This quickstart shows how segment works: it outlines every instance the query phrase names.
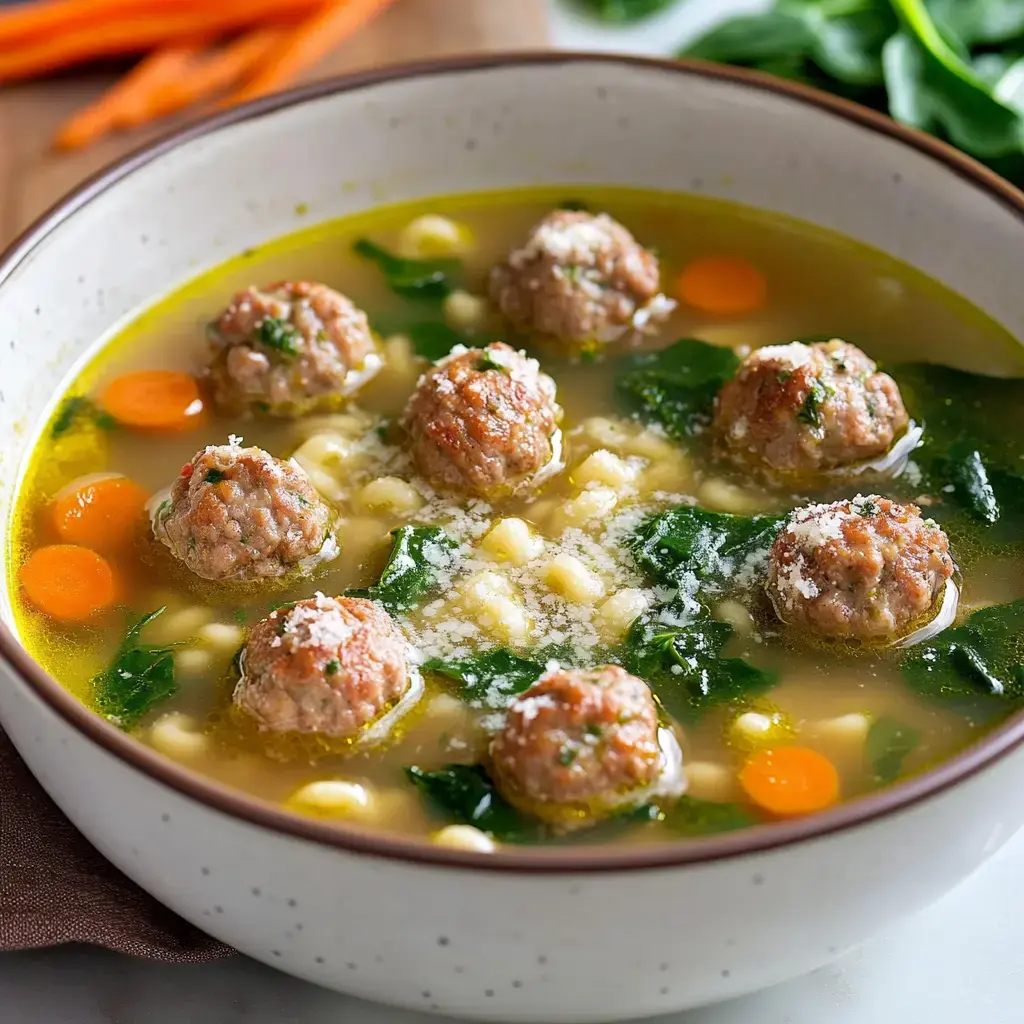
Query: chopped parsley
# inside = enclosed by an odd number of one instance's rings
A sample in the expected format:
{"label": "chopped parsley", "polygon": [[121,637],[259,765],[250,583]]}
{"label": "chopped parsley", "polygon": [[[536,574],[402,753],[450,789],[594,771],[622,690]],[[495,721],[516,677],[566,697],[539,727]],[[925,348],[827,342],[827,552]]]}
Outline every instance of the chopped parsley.
{"label": "chopped parsley", "polygon": [[95,404],[88,396],[79,395],[66,398],[62,403],[51,425],[50,433],[51,439],[57,439],[84,420],[90,420],[94,424],[104,430],[116,429],[118,424],[116,418]]}
{"label": "chopped parsley", "polygon": [[821,425],[821,409],[825,401],[834,393],[833,389],[826,385],[819,379],[815,378],[812,382],[800,410],[797,414],[797,420],[816,428]]}
{"label": "chopped parsley", "polygon": [[563,746],[557,758],[559,764],[566,767],[571,766],[576,760],[578,756],[578,751],[568,746]]}
{"label": "chopped parsley", "polygon": [[203,481],[206,483],[215,484],[221,482],[226,478],[226,474],[221,470],[215,468],[207,471]]}
{"label": "chopped parsley", "polygon": [[494,359],[488,350],[484,350],[477,364],[477,371],[484,372],[491,370],[496,370],[500,372],[507,372],[508,367]]}
{"label": "chopped parsley", "polygon": [[879,507],[875,501],[871,499],[866,499],[860,502],[854,502],[853,507],[853,511],[857,514],[863,517],[871,517],[879,514]]}
{"label": "chopped parsley", "polygon": [[325,675],[329,677],[337,674],[340,669],[340,662],[336,659],[330,659],[325,666]]}
{"label": "chopped parsley", "polygon": [[293,357],[299,354],[298,339],[299,335],[297,330],[286,321],[272,317],[266,317],[259,325],[256,330],[256,335],[261,344],[265,347],[281,353],[284,357]]}
{"label": "chopped parsley", "polygon": [[777,382],[784,385],[788,380],[792,378],[793,374],[793,370],[779,370],[776,376]]}

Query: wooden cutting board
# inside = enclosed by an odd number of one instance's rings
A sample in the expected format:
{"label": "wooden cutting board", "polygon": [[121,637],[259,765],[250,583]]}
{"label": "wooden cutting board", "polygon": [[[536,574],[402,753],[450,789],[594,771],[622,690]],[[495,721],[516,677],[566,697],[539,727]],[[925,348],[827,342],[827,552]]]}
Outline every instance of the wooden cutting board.
{"label": "wooden cutting board", "polygon": [[[50,150],[50,140],[63,119],[106,89],[117,77],[111,72],[95,71],[70,74],[54,79],[0,89],[0,248],[6,245],[18,232],[80,181],[127,152],[189,121],[188,114],[150,127],[112,137],[81,153],[57,154]],[[309,80],[369,67],[464,53],[540,48],[547,44],[546,0],[398,0],[386,12],[331,55],[308,76]]]}

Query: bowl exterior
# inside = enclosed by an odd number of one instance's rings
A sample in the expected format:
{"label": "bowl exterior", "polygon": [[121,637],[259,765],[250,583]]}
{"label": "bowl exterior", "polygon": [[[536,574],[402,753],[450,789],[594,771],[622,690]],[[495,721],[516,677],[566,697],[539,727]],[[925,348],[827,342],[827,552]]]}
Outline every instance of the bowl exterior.
{"label": "bowl exterior", "polygon": [[[6,524],[18,467],[69,369],[127,317],[206,267],[301,225],[296,210],[320,220],[419,196],[541,183],[604,183],[709,194],[788,214],[836,230],[896,255],[960,292],[1019,335],[1024,333],[1024,292],[1016,281],[1024,255],[1024,224],[1018,198],[932,146],[914,147],[854,113],[807,102],[728,74],[618,59],[551,56],[440,67],[389,80],[371,75],[289,105],[259,107],[235,121],[221,120],[140,158],[70,201],[14,249],[0,268],[0,336],[6,373],[0,397],[0,509]],[[1020,748],[902,810],[818,838],[739,856],[639,870],[521,872],[461,869],[334,847],[236,817],[139,769],[101,729],[90,736],[75,726],[14,646],[10,598],[3,597],[7,665],[0,679],[0,719],[44,787],[92,842],[122,870],[190,921],[268,964],[313,981],[367,998],[483,1020],[596,1021],[665,1012],[735,995],[811,970],[900,916],[931,902],[972,871],[1020,826],[1024,806],[1013,800],[1024,766]]]}

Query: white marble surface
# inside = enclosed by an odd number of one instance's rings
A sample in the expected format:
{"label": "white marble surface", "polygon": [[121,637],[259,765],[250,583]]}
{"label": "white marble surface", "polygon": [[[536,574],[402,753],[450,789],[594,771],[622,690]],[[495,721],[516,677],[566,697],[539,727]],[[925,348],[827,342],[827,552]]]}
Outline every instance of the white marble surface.
{"label": "white marble surface", "polygon": [[[936,906],[833,966],[799,980],[735,1002],[660,1020],[676,1024],[1018,1024],[1024,1017],[1024,844],[1023,835],[1007,846],[985,869]],[[7,1024],[336,1024],[426,1024],[433,1019],[349,999],[289,978],[241,957],[200,967],[161,966],[82,948],[0,956],[0,1023]],[[671,54],[687,34],[701,30],[724,13],[757,10],[768,0],[692,0],[634,29],[609,31],[553,1],[552,24],[554,44],[568,48]],[[680,927],[689,926],[681,909]]]}

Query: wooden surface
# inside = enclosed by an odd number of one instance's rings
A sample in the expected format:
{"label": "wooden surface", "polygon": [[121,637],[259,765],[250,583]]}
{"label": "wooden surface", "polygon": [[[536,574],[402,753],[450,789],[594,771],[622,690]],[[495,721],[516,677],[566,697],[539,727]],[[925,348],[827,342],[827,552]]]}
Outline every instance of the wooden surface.
{"label": "wooden surface", "polygon": [[[103,91],[117,77],[110,72],[84,71],[45,81],[0,89],[0,248],[44,210],[84,178],[125,153],[191,120],[189,116],[169,119],[156,126],[113,137],[81,153],[54,154],[49,142],[61,120]],[[538,48],[547,44],[546,0],[399,0],[387,11],[323,62],[307,80],[370,67],[462,53]]]}

